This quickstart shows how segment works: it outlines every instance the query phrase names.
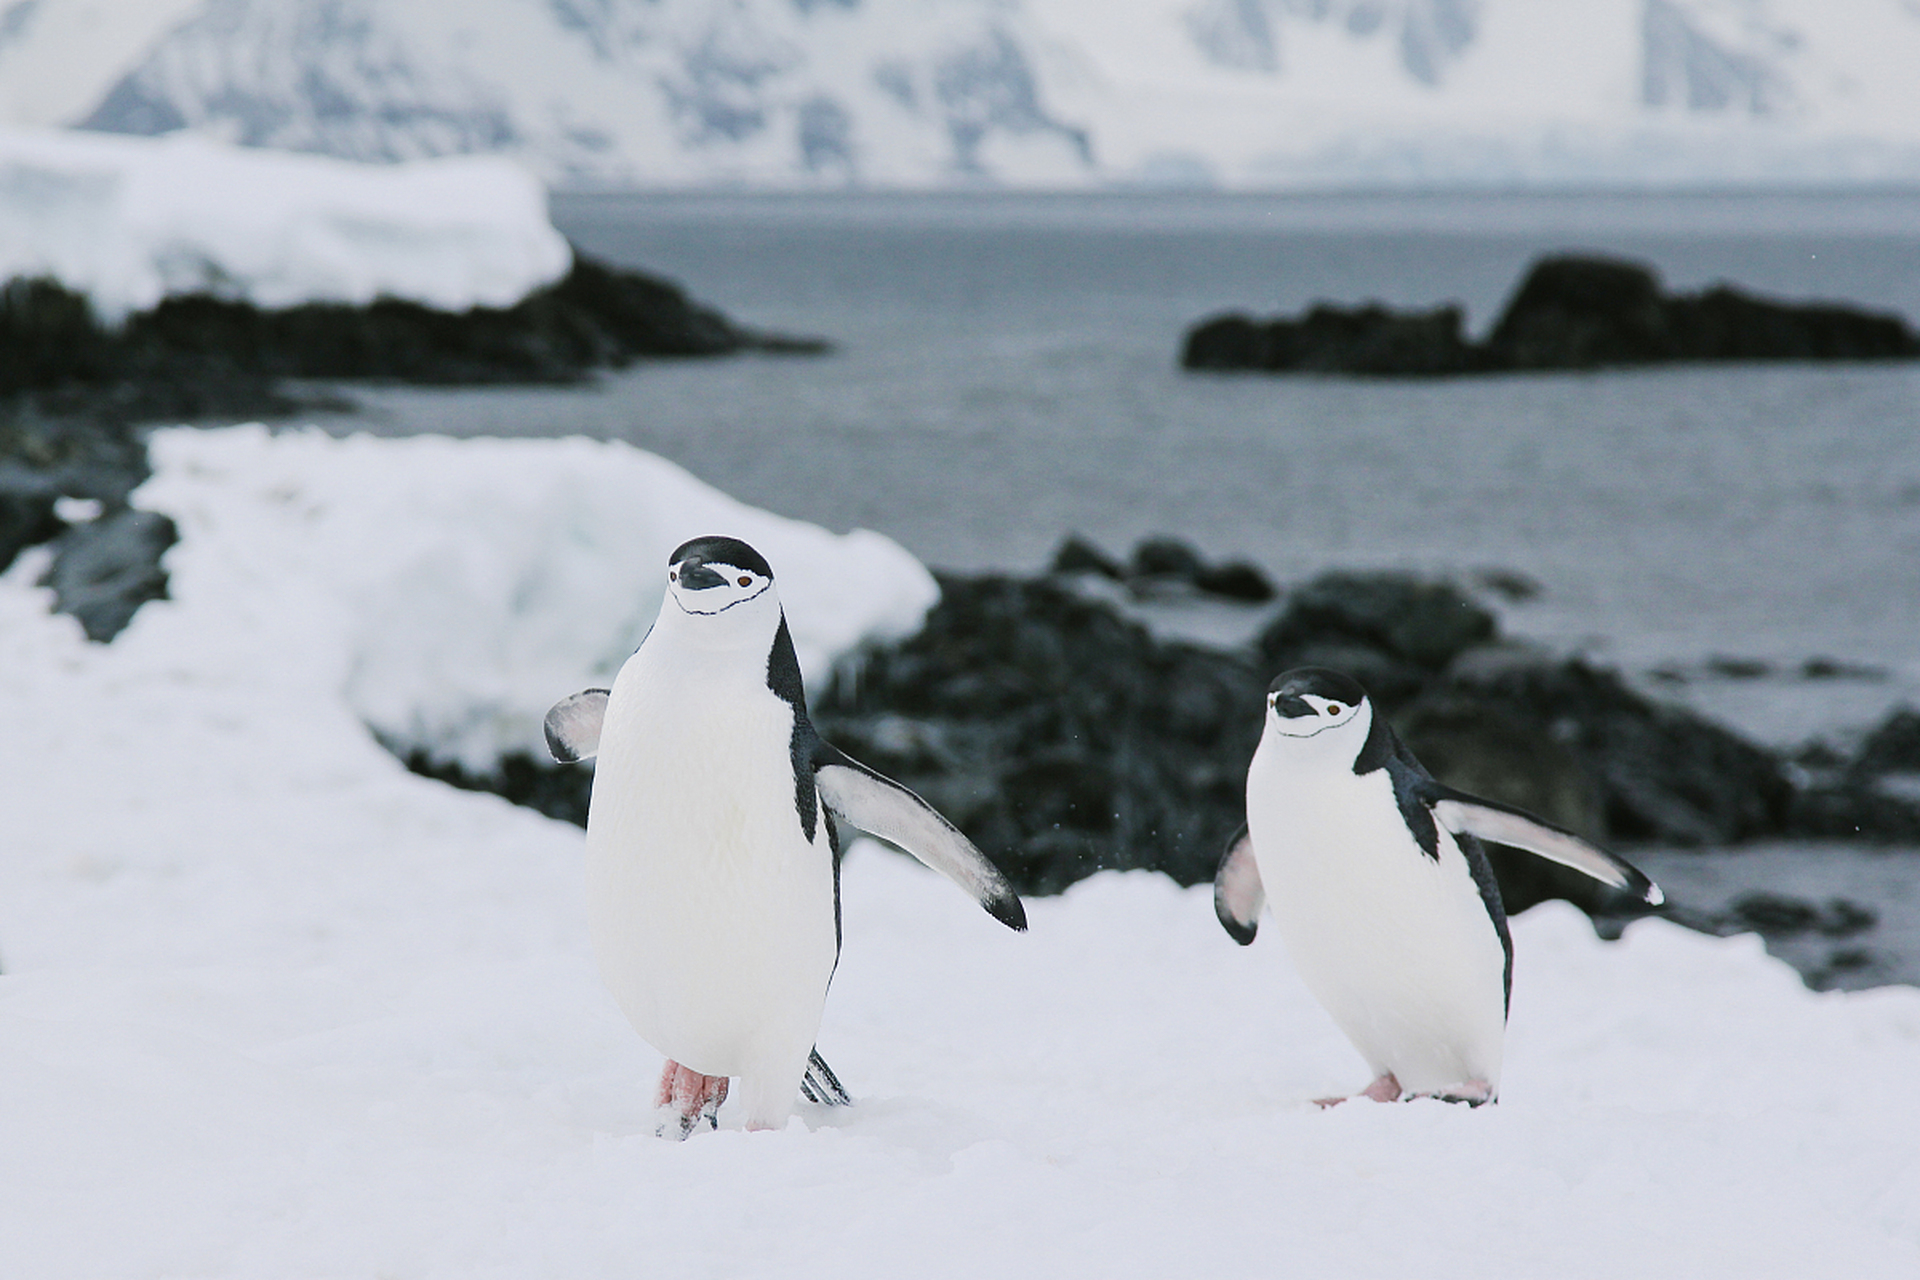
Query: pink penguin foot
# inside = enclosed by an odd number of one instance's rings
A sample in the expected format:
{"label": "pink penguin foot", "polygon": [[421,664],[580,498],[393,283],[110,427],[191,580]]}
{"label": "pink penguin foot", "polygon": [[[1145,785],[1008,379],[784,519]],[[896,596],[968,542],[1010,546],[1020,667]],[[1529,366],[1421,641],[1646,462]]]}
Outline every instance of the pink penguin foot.
{"label": "pink penguin foot", "polygon": [[[1368,1086],[1353,1097],[1362,1097],[1378,1102],[1391,1102],[1400,1098],[1402,1093],[1400,1084],[1392,1073],[1386,1073],[1376,1079]],[[1329,1108],[1348,1100],[1345,1096],[1314,1099],[1316,1105],[1322,1108]]]}
{"label": "pink penguin foot", "polygon": [[1490,1085],[1484,1080],[1474,1079],[1450,1086],[1427,1095],[1442,1101],[1465,1104],[1470,1107],[1476,1107],[1496,1101],[1496,1096]]}
{"label": "pink penguin foot", "polygon": [[711,1129],[717,1129],[717,1110],[727,1097],[729,1081],[727,1076],[706,1076],[670,1060],[665,1064],[656,1093],[655,1108],[663,1112],[656,1127],[656,1136],[685,1140],[703,1118]]}

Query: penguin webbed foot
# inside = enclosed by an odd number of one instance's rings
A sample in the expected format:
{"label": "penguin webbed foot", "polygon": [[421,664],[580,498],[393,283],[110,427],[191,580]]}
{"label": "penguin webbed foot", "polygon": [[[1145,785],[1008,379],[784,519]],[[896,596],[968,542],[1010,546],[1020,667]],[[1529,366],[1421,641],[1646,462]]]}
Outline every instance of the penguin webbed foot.
{"label": "penguin webbed foot", "polygon": [[1426,1097],[1450,1103],[1462,1103],[1473,1109],[1497,1101],[1497,1096],[1486,1081],[1475,1079],[1456,1084],[1430,1093],[1410,1096]]}
{"label": "penguin webbed foot", "polygon": [[[1381,1102],[1408,1101],[1425,1098],[1452,1103],[1461,1103],[1473,1108],[1496,1102],[1497,1096],[1485,1080],[1473,1079],[1428,1092],[1412,1093],[1404,1091],[1394,1074],[1389,1072],[1378,1077],[1364,1089],[1351,1097]],[[1323,1109],[1330,1108],[1350,1099],[1336,1096],[1314,1099],[1315,1105]]]}
{"label": "penguin webbed foot", "polygon": [[[1403,1096],[1401,1086],[1393,1073],[1387,1072],[1378,1077],[1364,1089],[1350,1097],[1363,1098],[1378,1102],[1390,1102],[1398,1100]],[[1314,1099],[1315,1105],[1323,1109],[1327,1109],[1349,1100],[1345,1095]]]}
{"label": "penguin webbed foot", "polygon": [[718,1129],[717,1111],[728,1095],[729,1079],[724,1076],[706,1076],[668,1059],[665,1064],[656,1093],[656,1136],[684,1141],[704,1118],[710,1130]]}

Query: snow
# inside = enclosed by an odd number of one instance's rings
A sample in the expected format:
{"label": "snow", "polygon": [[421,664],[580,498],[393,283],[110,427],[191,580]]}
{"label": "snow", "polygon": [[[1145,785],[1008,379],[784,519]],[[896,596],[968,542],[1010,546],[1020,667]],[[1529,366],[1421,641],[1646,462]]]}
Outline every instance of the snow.
{"label": "snow", "polygon": [[48,275],[91,298],[96,312],[110,322],[176,294],[206,292],[272,309],[312,301],[364,304],[385,296],[453,311],[510,305],[570,269],[571,250],[547,218],[545,189],[533,175],[507,159],[475,156],[388,167],[235,147],[185,134],[158,140],[45,130],[0,130],[0,279]]}
{"label": "snow", "polygon": [[414,687],[431,725],[461,688],[488,705],[508,683],[531,705],[581,686],[650,611],[664,542],[723,527],[761,546],[773,563],[811,677],[857,636],[905,628],[931,598],[924,570],[872,534],[838,537],[740,507],[645,454],[577,441],[331,440],[250,429],[160,433],[142,503],[180,521],[171,601],[147,606],[112,646],[90,646],[33,583],[43,552],[0,576],[0,814],[0,1133],[0,1273],[10,1277],[435,1277],[1165,1275],[1905,1277],[1920,1274],[1920,1162],[1908,1099],[1920,1052],[1920,991],[1812,994],[1752,937],[1713,939],[1647,920],[1607,945],[1571,909],[1549,904],[1520,917],[1504,1100],[1476,1112],[1429,1102],[1316,1110],[1307,1099],[1363,1083],[1365,1067],[1299,985],[1272,937],[1238,949],[1214,923],[1208,893],[1145,874],[1106,874],[1030,905],[1031,933],[1008,934],[942,879],[866,841],[844,869],[846,945],[819,1043],[858,1101],[834,1112],[805,1104],[782,1133],[748,1134],[729,1105],[720,1130],[677,1145],[650,1137],[650,1083],[660,1065],[601,990],[586,952],[578,829],[406,773],[361,723]]}

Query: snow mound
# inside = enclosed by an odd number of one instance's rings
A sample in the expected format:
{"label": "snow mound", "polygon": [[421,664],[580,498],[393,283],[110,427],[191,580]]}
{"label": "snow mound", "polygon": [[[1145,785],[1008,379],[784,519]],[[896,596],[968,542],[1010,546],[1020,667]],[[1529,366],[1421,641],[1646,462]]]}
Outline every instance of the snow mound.
{"label": "snow mound", "polygon": [[1362,1083],[1366,1069],[1292,975],[1274,938],[1236,948],[1214,923],[1209,894],[1142,873],[1101,875],[1030,907],[1031,934],[1009,935],[943,879],[861,841],[845,863],[845,946],[819,1045],[857,1097],[851,1109],[802,1108],[783,1133],[746,1134],[736,1109],[684,1146],[650,1137],[650,1079],[660,1066],[599,986],[586,950],[578,829],[408,773],[366,733],[360,706],[430,677],[448,688],[524,679],[532,704],[579,686],[589,651],[613,658],[645,619],[667,545],[720,523],[766,550],[812,670],[865,630],[907,626],[932,595],[924,570],[870,534],[841,539],[740,507],[660,462],[616,445],[346,439],[236,431],[160,433],[144,502],[181,521],[172,600],[146,607],[112,646],[90,646],[33,583],[43,550],[0,576],[0,935],[8,970],[0,980],[0,1275],[23,1278],[364,1276],[493,1277],[769,1276],[861,1280],[917,1275],[1473,1277],[1684,1275],[1905,1277],[1920,1274],[1920,1162],[1903,1109],[1920,1053],[1920,991],[1811,994],[1753,938],[1713,939],[1647,920],[1605,945],[1573,911],[1550,903],[1517,919],[1514,1009],[1502,1103],[1475,1111],[1428,1102],[1315,1110],[1307,1099]]}
{"label": "snow mound", "polygon": [[269,645],[284,669],[277,677],[341,695],[347,708],[387,740],[484,773],[509,751],[544,753],[541,719],[554,701],[591,684],[605,685],[647,632],[663,598],[666,556],[688,538],[723,532],[753,543],[773,564],[804,676],[819,683],[835,659],[865,642],[910,634],[939,594],[929,573],[893,541],[867,530],[841,535],[746,506],[705,485],[675,465],[625,445],[584,440],[336,439],[314,430],[275,435],[254,426],[219,431],[165,430],[150,445],[156,474],[135,496],[140,505],[172,515],[182,541],[167,557],[174,603],[149,606],[141,620],[156,631],[211,630],[233,646]]}
{"label": "snow mound", "polygon": [[365,304],[385,296],[450,311],[507,306],[567,273],[570,249],[548,220],[544,186],[515,162],[491,157],[448,158],[394,167],[228,146],[185,134],[160,140],[87,134],[0,130],[0,277],[49,276],[90,297],[99,316],[112,322],[172,295],[201,292],[275,309],[312,301]]}

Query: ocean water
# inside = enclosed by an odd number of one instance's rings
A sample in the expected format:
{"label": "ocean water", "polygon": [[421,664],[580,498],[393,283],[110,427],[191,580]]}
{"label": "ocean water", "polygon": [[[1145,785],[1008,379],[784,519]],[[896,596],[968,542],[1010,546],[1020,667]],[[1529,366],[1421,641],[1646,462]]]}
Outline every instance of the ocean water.
{"label": "ocean water", "polygon": [[[831,338],[839,350],[824,359],[764,357],[645,365],[578,390],[378,390],[335,430],[619,437],[663,454],[745,501],[833,527],[876,527],[937,567],[1035,569],[1070,531],[1122,553],[1149,533],[1183,536],[1209,556],[1252,559],[1286,581],[1332,566],[1400,566],[1466,577],[1491,568],[1520,573],[1542,588],[1533,600],[1503,606],[1509,630],[1610,662],[1770,742],[1847,741],[1920,689],[1920,366],[1736,366],[1405,382],[1181,373],[1175,365],[1184,326],[1222,308],[1291,313],[1319,300],[1465,306],[1473,332],[1484,332],[1533,258],[1579,249],[1646,260],[1676,289],[1726,280],[1781,298],[1842,300],[1920,318],[1920,192],[1767,195],[949,196],[574,195],[555,198],[554,219],[588,253],[666,274],[747,324]],[[1805,679],[1809,658],[1836,659],[1841,678]]]}
{"label": "ocean water", "polygon": [[[1317,301],[1464,306],[1471,332],[1485,332],[1532,260],[1555,251],[1599,251],[1649,262],[1675,290],[1726,281],[1778,298],[1839,300],[1920,318],[1920,192],[1731,195],[1031,196],[572,195],[554,199],[554,220],[587,253],[670,276],[743,323],[834,340],[835,354],[649,364],[570,390],[376,390],[332,430],[614,437],[654,450],[747,502],[835,528],[879,528],[937,568],[1037,570],[1069,532],[1123,554],[1147,534],[1176,534],[1213,558],[1249,558],[1285,582],[1331,567],[1405,567],[1468,579],[1496,568],[1534,581],[1536,597],[1499,603],[1506,630],[1617,666],[1645,685],[1779,746],[1824,739],[1844,748],[1903,701],[1920,704],[1920,364],[1727,366],[1426,381],[1183,374],[1176,363],[1184,327],[1222,309],[1293,313]],[[1831,891],[1860,900],[1911,903],[1913,858],[1826,856]],[[1732,856],[1721,873],[1688,875],[1701,908],[1777,879],[1780,858]],[[1833,979],[1845,985],[1920,971],[1920,920],[1896,908],[1874,941],[1907,959]],[[1253,632],[1265,614],[1216,606],[1161,621],[1227,641]],[[1829,658],[1842,674],[1809,678],[1803,664]]]}

